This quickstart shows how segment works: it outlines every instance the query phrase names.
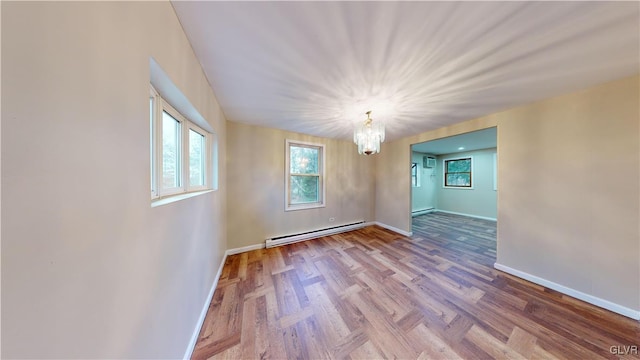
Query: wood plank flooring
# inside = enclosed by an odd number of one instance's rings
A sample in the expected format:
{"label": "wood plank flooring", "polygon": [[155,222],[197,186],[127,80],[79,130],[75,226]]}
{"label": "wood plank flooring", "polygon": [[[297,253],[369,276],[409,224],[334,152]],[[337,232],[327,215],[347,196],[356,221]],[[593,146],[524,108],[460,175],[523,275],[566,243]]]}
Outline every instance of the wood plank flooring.
{"label": "wood plank flooring", "polygon": [[253,251],[228,257],[193,354],[192,359],[370,359],[391,358],[414,359],[639,359],[640,323],[495,270],[495,222],[439,213],[432,213],[414,218],[414,237],[405,237],[376,226],[281,247]]}

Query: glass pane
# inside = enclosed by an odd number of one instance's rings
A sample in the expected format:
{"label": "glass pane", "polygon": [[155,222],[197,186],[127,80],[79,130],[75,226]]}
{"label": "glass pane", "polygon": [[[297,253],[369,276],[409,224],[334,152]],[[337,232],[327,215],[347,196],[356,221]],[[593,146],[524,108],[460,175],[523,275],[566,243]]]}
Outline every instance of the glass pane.
{"label": "glass pane", "polygon": [[310,203],[319,202],[319,176],[298,176],[292,175],[291,178],[290,190],[291,196],[291,204]]}
{"label": "glass pane", "polygon": [[154,185],[155,181],[154,177],[156,176],[154,166],[154,162],[155,150],[153,145],[154,141],[154,133],[153,129],[154,129],[153,123],[154,113],[154,98],[150,96],[150,163],[151,169],[150,167],[151,174],[150,178],[151,184],[151,190],[153,195],[156,189],[154,189]]}
{"label": "glass pane", "polygon": [[446,185],[449,186],[457,186],[470,187],[470,174],[466,173],[459,173],[457,174],[447,174],[447,178]]}
{"label": "glass pane", "polygon": [[173,188],[180,187],[180,175],[179,171],[180,163],[180,123],[166,112],[163,112],[162,135],[162,163],[163,177],[162,182],[164,188]]}
{"label": "glass pane", "polygon": [[319,174],[319,148],[303,147],[291,145],[290,148],[290,173],[295,174]]}
{"label": "glass pane", "polygon": [[417,186],[417,163],[412,163],[411,170],[411,172],[412,186],[415,187]]}
{"label": "glass pane", "polygon": [[447,172],[470,172],[471,170],[471,159],[462,159],[460,160],[453,160],[447,161]]}
{"label": "glass pane", "polygon": [[205,185],[205,181],[204,174],[205,176],[204,165],[205,137],[202,135],[190,129],[189,132],[189,172],[190,186],[201,186]]}

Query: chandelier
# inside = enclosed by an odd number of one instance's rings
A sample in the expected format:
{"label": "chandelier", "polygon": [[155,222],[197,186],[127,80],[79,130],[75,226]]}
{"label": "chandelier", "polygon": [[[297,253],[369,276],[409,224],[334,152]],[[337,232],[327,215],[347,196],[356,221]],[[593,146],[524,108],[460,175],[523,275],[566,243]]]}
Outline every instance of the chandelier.
{"label": "chandelier", "polygon": [[380,144],[385,140],[385,132],[384,125],[380,123],[373,124],[373,121],[370,116],[371,111],[366,112],[367,118],[362,125],[358,126],[354,131],[354,141],[357,145],[359,154],[371,155],[371,154],[380,152]]}

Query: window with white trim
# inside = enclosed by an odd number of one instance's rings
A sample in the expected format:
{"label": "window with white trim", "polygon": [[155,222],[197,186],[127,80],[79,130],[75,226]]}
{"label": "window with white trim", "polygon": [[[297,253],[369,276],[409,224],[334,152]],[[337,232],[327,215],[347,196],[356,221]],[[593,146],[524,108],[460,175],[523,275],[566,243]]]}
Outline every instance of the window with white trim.
{"label": "window with white trim", "polygon": [[213,134],[204,130],[186,118],[161,97],[157,91],[151,85],[150,94],[151,170],[151,199],[156,199],[178,194],[212,189],[213,184],[212,167],[213,153]]}
{"label": "window with white trim", "polygon": [[414,162],[412,162],[411,169],[411,177],[412,187],[420,187],[420,180],[419,173],[420,175],[420,170],[418,166],[418,163]]}
{"label": "window with white trim", "polygon": [[325,207],[324,164],[324,145],[290,140],[286,140],[286,156],[285,205],[285,211],[322,207]]}

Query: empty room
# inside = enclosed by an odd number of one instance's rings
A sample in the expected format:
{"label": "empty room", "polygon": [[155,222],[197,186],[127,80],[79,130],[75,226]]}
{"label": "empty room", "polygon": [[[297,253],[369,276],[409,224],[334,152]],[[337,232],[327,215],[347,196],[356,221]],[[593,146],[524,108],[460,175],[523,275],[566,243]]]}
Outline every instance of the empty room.
{"label": "empty room", "polygon": [[95,1],[91,2],[1,1],[0,176],[0,358],[14,359],[640,359],[640,2],[381,2]]}

